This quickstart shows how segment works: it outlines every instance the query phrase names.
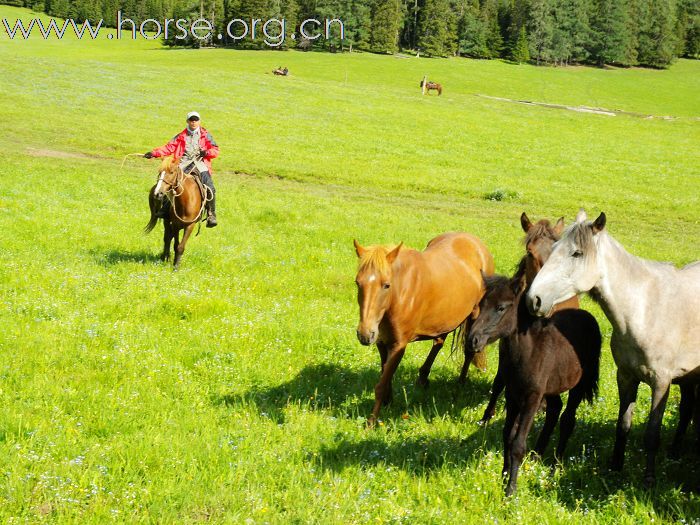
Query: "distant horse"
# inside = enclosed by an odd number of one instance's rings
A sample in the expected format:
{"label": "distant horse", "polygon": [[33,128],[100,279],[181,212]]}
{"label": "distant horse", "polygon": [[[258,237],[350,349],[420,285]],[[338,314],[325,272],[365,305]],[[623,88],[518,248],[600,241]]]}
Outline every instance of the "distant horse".
{"label": "distant horse", "polygon": [[489,343],[499,338],[507,338],[506,349],[500,355],[499,367],[506,385],[506,418],[503,432],[504,454],[503,474],[508,476],[506,496],[513,494],[517,487],[518,471],[527,447],[527,438],[536,413],[544,398],[546,402],[546,418],[534,450],[539,455],[543,455],[562,409],[560,394],[569,391],[567,405],[560,422],[560,438],[556,453],[558,459],[563,457],[566,445],[575,425],[577,408],[584,399],[590,402],[597,396],[601,342],[601,334],[595,318],[588,312],[576,309],[568,309],[555,312],[550,318],[540,319],[529,313],[525,303],[524,293],[526,289],[525,264],[522,260],[519,270],[512,279],[500,276],[485,277],[486,292],[480,303],[480,313],[473,325],[468,336],[474,351],[480,351]]}
{"label": "distant horse", "polygon": [[[432,339],[433,345],[425,363],[420,367],[418,383],[427,386],[430,369],[447,336],[461,325],[467,331],[471,321],[478,313],[476,309],[484,291],[481,271],[490,276],[494,270],[493,257],[480,239],[468,233],[445,233],[431,240],[423,252],[399,246],[390,249],[382,246],[363,247],[354,240],[359,265],[356,280],[361,318],[356,332],[360,343],[367,346],[376,343],[380,356],[382,373],[375,389],[375,404],[368,422],[372,426],[378,417],[381,405],[392,401],[392,377],[403,356],[407,344],[413,341]],[[465,354],[465,359],[460,375],[460,382],[464,382],[474,353]],[[475,366],[485,367],[485,360],[475,362]]]}
{"label": "distant horse", "polygon": [[[174,159],[170,156],[164,158],[161,165],[157,182],[151,189],[149,193],[149,203],[151,214],[150,220],[144,229],[145,233],[152,231],[158,220],[159,206],[163,198],[167,198],[170,204],[167,217],[163,219],[164,229],[164,246],[161,261],[169,260],[170,254],[171,241],[174,241],[174,269],[177,270],[187,242],[198,221],[201,219],[206,201],[205,195],[207,190],[190,174],[185,174]],[[179,240],[180,230],[185,230],[181,240]]]}
{"label": "distant horse", "polygon": [[442,93],[442,88],[441,84],[435,82],[429,81],[421,80],[420,85],[420,87],[425,89],[425,93],[429,94],[430,89],[431,90],[436,90],[438,93],[439,97]]}
{"label": "distant horse", "polygon": [[[523,259],[525,270],[526,284],[529,286],[540,269],[551,253],[552,246],[559,238],[564,226],[564,221],[562,216],[553,227],[549,220],[543,219],[534,224],[530,220],[524,211],[520,218],[521,226],[526,235],[524,241],[526,253]],[[495,414],[495,410],[498,399],[505,386],[502,375],[500,355],[507,350],[507,338],[499,340],[499,366],[492,385],[490,400],[479,424],[486,424]],[[568,308],[579,308],[578,296],[575,296],[558,306],[555,311]],[[469,340],[465,338],[464,343],[469,345]]]}
{"label": "distant horse", "polygon": [[554,306],[579,293],[588,292],[600,305],[613,326],[610,348],[618,368],[617,379],[620,403],[615,444],[611,466],[615,470],[622,470],[624,454],[640,381],[648,384],[652,391],[651,407],[645,437],[647,460],[644,482],[649,486],[655,482],[655,460],[660,440],[660,429],[671,383],[691,383],[700,377],[700,261],[678,269],[672,265],[643,260],[628,253],[605,229],[606,217],[603,212],[594,222],[586,221],[586,214],[582,209],[577,216],[577,222],[568,228],[534,281],[527,295],[529,308],[539,315],[547,315]]}
{"label": "distant horse", "polygon": [[272,71],[274,75],[284,76],[288,76],[289,72],[288,68],[287,67],[281,68],[283,67],[280,67]]}

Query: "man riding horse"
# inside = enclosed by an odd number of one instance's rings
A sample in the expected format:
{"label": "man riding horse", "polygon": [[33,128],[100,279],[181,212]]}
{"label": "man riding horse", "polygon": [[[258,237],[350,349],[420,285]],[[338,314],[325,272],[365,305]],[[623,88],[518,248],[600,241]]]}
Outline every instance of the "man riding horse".
{"label": "man riding horse", "polygon": [[[206,227],[211,228],[218,225],[215,210],[215,189],[211,173],[211,159],[218,157],[219,149],[211,134],[204,128],[200,127],[200,116],[198,112],[192,111],[187,114],[187,127],[166,144],[144,154],[145,158],[156,158],[171,155],[180,160],[180,168],[186,173],[190,173],[196,170],[199,174],[202,182],[211,192],[211,199],[207,203],[208,217]],[[161,213],[166,214],[167,208],[163,207]]]}

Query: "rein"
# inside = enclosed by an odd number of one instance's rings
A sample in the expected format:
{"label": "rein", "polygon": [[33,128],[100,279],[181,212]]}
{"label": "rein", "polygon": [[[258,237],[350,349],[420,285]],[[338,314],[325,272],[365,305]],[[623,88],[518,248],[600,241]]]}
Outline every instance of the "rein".
{"label": "rein", "polygon": [[[185,173],[181,168],[176,176],[175,185],[169,184],[170,188],[166,193],[166,195],[171,204],[172,210],[175,216],[180,222],[184,223],[188,222],[178,215],[175,204],[175,199],[181,196],[185,192],[184,184],[184,180],[188,178],[195,179],[193,175]],[[204,197],[202,201],[200,209],[196,217],[192,222],[197,222],[202,218],[204,209],[207,202],[210,202],[213,198],[213,194],[209,187],[202,183],[201,185],[204,189]],[[200,185],[198,184],[198,190]]]}

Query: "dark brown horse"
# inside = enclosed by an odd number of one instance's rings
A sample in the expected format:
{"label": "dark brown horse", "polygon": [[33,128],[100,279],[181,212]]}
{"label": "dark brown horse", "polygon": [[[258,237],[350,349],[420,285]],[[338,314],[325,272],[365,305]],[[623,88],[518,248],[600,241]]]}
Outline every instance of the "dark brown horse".
{"label": "dark brown horse", "polygon": [[[552,246],[559,238],[563,230],[564,221],[562,216],[553,227],[549,220],[542,219],[533,224],[524,211],[520,218],[521,226],[526,235],[524,239],[526,254],[521,263],[525,265],[525,274],[527,286],[532,282],[542,266],[548,258],[552,250]],[[490,401],[479,424],[486,424],[494,415],[498,399],[505,386],[502,375],[499,357],[499,367],[492,385]],[[570,308],[579,308],[579,298],[575,296],[557,307],[554,311]],[[499,342],[499,356],[508,349],[503,347],[508,341],[502,338]],[[465,343],[469,343],[465,338]]]}
{"label": "dark brown horse", "polygon": [[[381,377],[375,388],[375,404],[368,422],[372,426],[378,417],[382,404],[388,404],[392,399],[392,378],[409,342],[420,340],[433,340],[433,346],[419,373],[418,384],[427,385],[429,371],[447,336],[462,325],[467,332],[472,319],[478,315],[477,307],[484,291],[481,272],[490,275],[494,269],[493,258],[483,242],[473,235],[465,233],[446,233],[431,240],[423,252],[399,246],[391,248],[381,246],[363,247],[355,240],[355,249],[360,260],[356,280],[360,313],[357,336],[362,345],[377,344],[381,361]],[[470,351],[466,354],[459,381],[465,382],[469,365],[475,353]],[[474,363],[482,368],[486,365],[484,361]]]}
{"label": "dark brown horse", "polygon": [[430,90],[434,90],[437,91],[439,97],[442,93],[442,87],[440,83],[429,81],[421,80],[420,86],[424,91],[425,94],[429,94]]}
{"label": "dark brown horse", "polygon": [[559,418],[562,407],[561,394],[569,390],[568,402],[560,423],[560,438],[556,453],[558,459],[563,457],[566,445],[575,425],[575,412],[584,399],[591,402],[597,394],[601,345],[601,335],[597,322],[591,314],[583,310],[571,309],[558,311],[548,318],[538,318],[529,312],[523,295],[526,290],[525,267],[523,262],[513,279],[500,276],[485,277],[486,292],[480,304],[480,313],[473,325],[468,336],[474,351],[480,351],[487,344],[501,338],[507,338],[506,351],[502,352],[499,365],[506,385],[506,419],[503,432],[504,454],[503,475],[509,477],[505,495],[512,495],[517,487],[518,471],[526,450],[526,441],[536,413],[542,402],[546,399],[546,419],[535,447],[535,453],[542,455]]}
{"label": "dark brown horse", "polygon": [[[163,219],[164,229],[164,247],[161,257],[162,261],[169,260],[171,243],[174,240],[174,269],[177,270],[187,242],[198,221],[202,218],[205,202],[200,185],[192,174],[185,174],[178,164],[172,157],[165,157],[162,161],[157,182],[151,189],[149,193],[150,219],[144,230],[147,234],[153,230],[159,218],[158,211],[163,198],[167,198],[170,204],[167,217]],[[181,240],[179,237],[181,230],[185,230]]]}

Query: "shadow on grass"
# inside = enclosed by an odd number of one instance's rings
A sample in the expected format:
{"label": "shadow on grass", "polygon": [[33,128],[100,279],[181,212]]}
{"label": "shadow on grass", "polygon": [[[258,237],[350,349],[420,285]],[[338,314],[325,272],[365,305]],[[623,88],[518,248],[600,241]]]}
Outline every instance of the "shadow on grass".
{"label": "shadow on grass", "polygon": [[160,255],[143,250],[134,251],[118,250],[98,251],[94,250],[90,252],[96,260],[98,264],[105,266],[111,266],[126,263],[130,263],[151,264],[156,262],[160,262]]}
{"label": "shadow on grass", "polygon": [[[615,420],[597,422],[579,422],[567,447],[567,456],[561,464],[552,455],[559,435],[555,433],[543,458],[529,457],[530,467],[521,469],[519,491],[528,491],[538,498],[549,499],[554,492],[556,500],[570,511],[604,513],[612,506],[627,508],[633,513],[638,502],[644,502],[665,520],[696,523],[700,512],[699,480],[700,456],[687,449],[680,460],[670,460],[663,448],[657,459],[657,483],[653,489],[646,489],[643,482],[645,459],[643,449],[643,425],[631,432],[624,472],[611,472],[608,467],[615,434]],[[412,436],[400,431],[368,432],[358,441],[339,433],[332,444],[322,446],[310,460],[317,462],[320,468],[340,473],[348,467],[379,468],[389,465],[413,475],[429,475],[445,469],[463,471],[475,468],[491,468],[497,476],[502,466],[502,436],[503,420],[499,418],[486,427],[471,425],[464,428],[464,436]],[[532,448],[545,418],[540,414],[527,442]],[[667,429],[664,436],[664,443],[669,443],[673,432]],[[539,468],[531,468],[534,462],[541,464]],[[488,454],[488,467],[483,463]]]}
{"label": "shadow on grass", "polygon": [[[276,386],[254,387],[242,394],[227,394],[214,399],[215,404],[232,405],[241,402],[253,404],[260,410],[279,421],[284,420],[283,411],[288,404],[301,404],[313,410],[326,410],[340,417],[367,417],[373,408],[374,386],[379,377],[380,369],[369,367],[357,370],[331,363],[323,363],[306,366],[291,380]],[[401,420],[401,416],[408,410],[414,412],[420,410],[428,420],[434,416],[444,416],[459,417],[464,408],[487,404],[491,383],[490,379],[473,369],[465,386],[458,384],[455,375],[453,379],[433,378],[428,388],[417,386],[414,379],[418,377],[418,367],[404,367],[399,369],[393,380],[394,399],[391,404],[382,408],[380,420]]]}

